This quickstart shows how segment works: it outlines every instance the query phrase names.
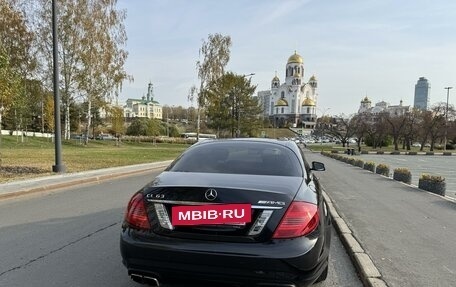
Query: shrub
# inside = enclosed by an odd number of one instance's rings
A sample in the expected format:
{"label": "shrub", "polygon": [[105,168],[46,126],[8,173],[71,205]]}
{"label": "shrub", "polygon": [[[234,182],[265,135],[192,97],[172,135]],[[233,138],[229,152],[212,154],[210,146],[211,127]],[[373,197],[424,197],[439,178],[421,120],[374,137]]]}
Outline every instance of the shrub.
{"label": "shrub", "polygon": [[426,155],[434,155],[434,152],[433,151],[430,151],[426,152]]}
{"label": "shrub", "polygon": [[427,174],[422,174],[419,180],[419,185],[417,186],[421,189],[434,193],[444,196],[445,196],[446,189],[446,185],[445,178],[440,176],[435,176]]}
{"label": "shrub", "polygon": [[368,151],[364,150],[363,151],[362,149],[361,154],[368,154]]}
{"label": "shrub", "polygon": [[407,155],[417,155],[417,152],[415,151],[411,151],[407,153],[409,154]]}
{"label": "shrub", "polygon": [[395,180],[403,182],[409,184],[411,183],[412,175],[411,177],[411,172],[406,168],[396,168],[395,170],[394,168],[393,179]]}
{"label": "shrub", "polygon": [[384,151],[377,151],[377,154],[384,154]]}
{"label": "shrub", "polygon": [[401,153],[398,151],[393,151],[389,154],[394,155],[398,155]]}
{"label": "shrub", "polygon": [[331,153],[333,153],[337,154],[338,152],[338,150],[331,150]]}
{"label": "shrub", "polygon": [[355,159],[354,165],[358,167],[363,168],[364,164],[364,161],[359,159],[357,159],[356,161]]}
{"label": "shrub", "polygon": [[347,163],[353,165],[355,165],[355,159],[353,158],[348,158]]}
{"label": "shrub", "polygon": [[428,174],[422,174],[420,178],[420,179],[434,182],[444,182],[445,180],[445,178],[441,176],[437,176]]}
{"label": "shrub", "polygon": [[452,152],[443,152],[443,155],[446,156],[451,156],[452,154]]}
{"label": "shrub", "polygon": [[369,162],[367,162],[365,163],[363,168],[366,170],[368,170],[372,172],[375,172],[375,163],[371,161]]}
{"label": "shrub", "polygon": [[385,164],[379,164],[378,166],[377,164],[376,173],[378,174],[386,176],[389,176],[389,166]]}

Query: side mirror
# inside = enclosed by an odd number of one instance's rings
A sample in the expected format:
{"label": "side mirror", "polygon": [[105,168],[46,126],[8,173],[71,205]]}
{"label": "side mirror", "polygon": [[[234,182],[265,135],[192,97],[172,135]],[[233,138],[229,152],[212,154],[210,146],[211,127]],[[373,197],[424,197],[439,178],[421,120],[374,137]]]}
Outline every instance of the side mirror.
{"label": "side mirror", "polygon": [[323,163],[319,162],[317,162],[313,161],[312,164],[311,170],[318,171],[325,171],[325,165]]}

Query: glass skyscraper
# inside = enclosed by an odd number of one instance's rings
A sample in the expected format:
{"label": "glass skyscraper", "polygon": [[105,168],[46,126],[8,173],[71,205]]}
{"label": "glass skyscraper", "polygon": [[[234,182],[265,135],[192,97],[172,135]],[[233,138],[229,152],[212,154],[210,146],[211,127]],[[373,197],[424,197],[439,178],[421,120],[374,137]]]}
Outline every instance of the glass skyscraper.
{"label": "glass skyscraper", "polygon": [[415,85],[414,106],[415,108],[423,110],[427,110],[429,108],[430,94],[430,84],[428,80],[424,77],[420,77],[416,85]]}

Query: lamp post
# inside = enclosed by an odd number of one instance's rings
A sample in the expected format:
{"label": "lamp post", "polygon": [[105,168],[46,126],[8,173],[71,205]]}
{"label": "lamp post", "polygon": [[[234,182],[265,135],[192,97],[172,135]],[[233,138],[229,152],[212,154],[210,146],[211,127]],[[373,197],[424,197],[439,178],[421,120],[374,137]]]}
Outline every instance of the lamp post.
{"label": "lamp post", "polygon": [[52,0],[52,23],[53,45],[53,71],[54,105],[55,127],[55,163],[52,167],[53,172],[60,173],[65,172],[65,167],[62,163],[61,137],[60,107],[59,82],[59,76],[58,53],[58,44],[57,21],[57,7],[56,0]]}
{"label": "lamp post", "polygon": [[445,110],[445,127],[444,144],[444,151],[446,151],[447,139],[448,121],[448,114],[449,96],[449,91],[454,87],[445,87],[444,89],[448,90],[447,91],[446,112]]}

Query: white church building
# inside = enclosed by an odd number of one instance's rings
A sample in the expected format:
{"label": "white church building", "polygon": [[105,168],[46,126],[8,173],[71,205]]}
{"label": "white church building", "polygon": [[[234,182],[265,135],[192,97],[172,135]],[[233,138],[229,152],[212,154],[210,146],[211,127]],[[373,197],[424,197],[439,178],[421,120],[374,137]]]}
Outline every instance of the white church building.
{"label": "white church building", "polygon": [[314,129],[316,122],[317,84],[316,76],[311,76],[308,82],[304,82],[304,69],[303,58],[296,52],[288,58],[285,70],[285,80],[282,84],[276,72],[275,76],[271,82],[271,87],[270,91],[264,91],[258,92],[258,96],[263,105],[264,111],[264,115],[268,117],[274,127],[295,127],[307,129]]}

